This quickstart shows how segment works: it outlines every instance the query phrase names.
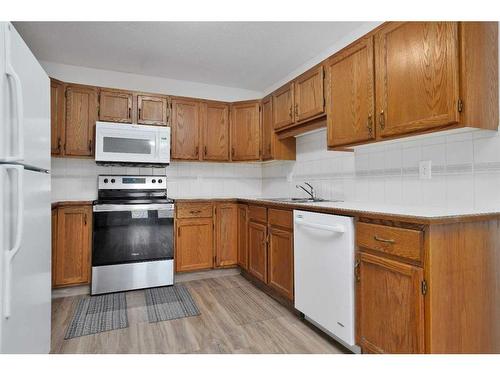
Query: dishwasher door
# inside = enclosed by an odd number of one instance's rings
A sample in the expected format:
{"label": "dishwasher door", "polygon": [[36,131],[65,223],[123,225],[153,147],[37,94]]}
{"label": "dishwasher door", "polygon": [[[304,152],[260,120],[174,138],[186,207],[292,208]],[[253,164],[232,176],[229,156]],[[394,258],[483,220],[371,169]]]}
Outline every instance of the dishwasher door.
{"label": "dishwasher door", "polygon": [[354,272],[354,227],[353,218],[349,217],[294,210],[294,266],[295,308],[301,312],[310,320],[321,328],[342,341],[349,346],[355,346],[355,304],[354,289],[355,285]]}

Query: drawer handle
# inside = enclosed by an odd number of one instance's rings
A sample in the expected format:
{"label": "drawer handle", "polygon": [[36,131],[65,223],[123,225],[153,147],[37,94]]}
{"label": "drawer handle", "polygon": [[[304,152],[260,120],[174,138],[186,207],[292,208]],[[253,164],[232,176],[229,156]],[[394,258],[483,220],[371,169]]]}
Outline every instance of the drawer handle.
{"label": "drawer handle", "polygon": [[189,211],[191,214],[196,214],[201,213],[201,210],[193,210]]}
{"label": "drawer handle", "polygon": [[387,239],[381,238],[375,235],[374,238],[377,241],[381,242],[394,244],[395,242],[395,240],[391,239]]}

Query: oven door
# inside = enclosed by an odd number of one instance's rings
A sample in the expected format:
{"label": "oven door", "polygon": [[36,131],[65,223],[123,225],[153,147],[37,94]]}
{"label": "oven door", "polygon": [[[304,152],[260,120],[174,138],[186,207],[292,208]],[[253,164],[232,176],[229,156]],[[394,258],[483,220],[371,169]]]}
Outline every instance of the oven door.
{"label": "oven door", "polygon": [[160,164],[168,164],[170,161],[170,128],[166,127],[136,125],[96,122],[96,149],[95,160],[99,162],[120,162],[137,163]]}
{"label": "oven door", "polygon": [[93,249],[92,266],[99,266],[159,260],[173,259],[173,243],[174,209],[172,204],[116,204],[94,205],[93,212]]}

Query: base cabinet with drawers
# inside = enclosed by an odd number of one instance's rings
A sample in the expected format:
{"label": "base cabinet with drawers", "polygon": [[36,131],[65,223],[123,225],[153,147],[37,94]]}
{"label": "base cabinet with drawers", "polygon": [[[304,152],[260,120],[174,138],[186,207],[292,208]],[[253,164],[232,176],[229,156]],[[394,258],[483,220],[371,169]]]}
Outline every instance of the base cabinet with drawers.
{"label": "base cabinet with drawers", "polygon": [[472,218],[465,222],[455,221],[416,223],[405,223],[381,217],[377,218],[358,218],[356,229],[357,259],[356,280],[357,324],[357,343],[365,353],[500,353],[500,323],[498,318],[500,311],[500,274],[494,264],[500,264],[500,220],[496,218]]}
{"label": "base cabinet with drawers", "polygon": [[81,284],[86,284],[90,282],[91,265],[92,231],[92,208],[91,204],[61,204],[52,209],[52,277],[53,287],[60,287]]}
{"label": "base cabinet with drawers", "polygon": [[176,204],[175,237],[175,272],[180,272],[211,269],[216,268],[233,267],[237,265],[238,261],[238,204],[230,202],[181,202]]}

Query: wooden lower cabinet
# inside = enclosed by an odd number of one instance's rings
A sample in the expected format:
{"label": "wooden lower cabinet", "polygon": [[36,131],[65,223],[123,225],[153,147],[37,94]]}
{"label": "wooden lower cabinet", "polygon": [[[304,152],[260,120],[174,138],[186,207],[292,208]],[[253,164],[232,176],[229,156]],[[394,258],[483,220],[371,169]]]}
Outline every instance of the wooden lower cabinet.
{"label": "wooden lower cabinet", "polygon": [[424,353],[424,296],[422,292],[423,272],[422,268],[362,252],[359,256],[359,279],[357,290],[359,304],[358,311],[358,343],[364,352],[371,353],[403,353],[407,354]]}
{"label": "wooden lower cabinet", "polygon": [[248,227],[248,272],[262,282],[267,283],[267,225],[259,222],[250,221]]}
{"label": "wooden lower cabinet", "polygon": [[216,236],[215,263],[215,267],[222,267],[233,266],[237,264],[238,250],[238,205],[234,203],[221,203],[215,205],[215,232]]}
{"label": "wooden lower cabinet", "polygon": [[176,222],[175,268],[176,272],[191,271],[212,268],[214,264],[213,247],[213,218],[193,218],[191,219],[178,219]]}
{"label": "wooden lower cabinet", "polygon": [[278,229],[270,226],[268,231],[269,235],[268,252],[268,284],[289,299],[292,300],[294,295],[293,256],[293,233],[290,231]]}
{"label": "wooden lower cabinet", "polygon": [[238,204],[238,224],[237,222],[238,229],[238,264],[242,269],[247,270],[248,268],[248,206],[243,204]]}
{"label": "wooden lower cabinet", "polygon": [[92,215],[92,209],[91,205],[71,205],[55,208],[52,212],[52,231],[53,245],[52,273],[53,287],[59,287],[72,285],[89,283],[90,279],[91,261]]}

